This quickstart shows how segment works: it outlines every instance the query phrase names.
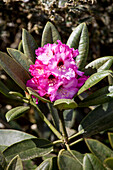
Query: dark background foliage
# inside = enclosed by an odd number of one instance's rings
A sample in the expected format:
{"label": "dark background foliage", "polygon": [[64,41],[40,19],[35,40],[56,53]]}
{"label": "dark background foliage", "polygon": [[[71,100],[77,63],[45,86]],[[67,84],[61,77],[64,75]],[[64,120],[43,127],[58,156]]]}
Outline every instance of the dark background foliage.
{"label": "dark background foliage", "polygon": [[[29,0],[24,2],[20,1],[0,1],[0,51],[6,51],[6,47],[17,48],[19,43],[21,39],[22,28],[26,29],[32,34],[36,41],[39,46],[40,46],[42,32],[45,25],[47,21],[51,21],[55,25],[59,32],[61,36],[63,43],[66,43],[67,39],[74,28],[79,24],[83,22],[87,23],[89,34],[89,55],[87,60],[87,64],[97,58],[105,56],[112,56],[113,54],[113,4],[112,0],[99,0],[93,3],[90,1],[77,1],[71,0],[73,1],[64,0],[66,1],[60,0],[37,0],[31,1]],[[34,111],[31,107],[29,114],[23,116],[17,120],[9,123],[6,122],[4,115],[9,109],[20,104],[15,101],[13,101],[7,98],[0,94],[0,124],[1,128],[12,128],[21,130],[38,135],[39,136],[49,138],[50,134],[45,124],[43,128],[41,127],[42,123],[36,112],[34,115]],[[23,93],[20,88],[18,88],[16,84],[7,76],[5,72],[1,68],[0,73],[0,79],[8,86],[10,90],[19,91]],[[85,116],[81,114],[78,119],[74,120],[77,126],[79,121]],[[84,113],[85,115],[89,112],[90,108],[84,108]],[[39,127],[37,132],[35,126]],[[45,109],[47,113],[49,119],[48,111]],[[39,106],[42,107],[42,102]]]}

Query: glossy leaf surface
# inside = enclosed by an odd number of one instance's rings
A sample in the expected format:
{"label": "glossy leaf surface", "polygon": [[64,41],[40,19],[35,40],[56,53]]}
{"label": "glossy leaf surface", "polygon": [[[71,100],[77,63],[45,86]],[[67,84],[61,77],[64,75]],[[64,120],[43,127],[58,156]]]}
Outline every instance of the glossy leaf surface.
{"label": "glossy leaf surface", "polygon": [[76,58],[76,63],[80,70],[84,68],[88,54],[89,46],[89,39],[87,27],[85,23],[81,23],[83,24],[78,25],[71,34],[67,42],[67,45],[72,48],[77,49],[78,49],[79,53],[79,54]]}
{"label": "glossy leaf surface", "polygon": [[0,65],[7,73],[24,91],[26,87],[26,83],[28,79],[32,79],[31,78],[25,69],[19,64],[9,56],[5,53],[1,52],[0,53]]}
{"label": "glossy leaf surface", "polygon": [[37,138],[34,136],[20,131],[7,129],[0,129],[0,150],[2,151],[9,146],[14,144],[15,143],[28,139]]}
{"label": "glossy leaf surface", "polygon": [[83,161],[83,170],[106,170],[100,161],[92,154],[85,154]]}
{"label": "glossy leaf surface", "polygon": [[113,101],[109,101],[111,102],[104,104],[97,107],[88,114],[82,121],[79,126],[79,131],[83,129],[84,129],[85,133],[84,132],[84,136],[90,136],[100,132],[108,129],[112,127],[113,127],[113,119],[110,118],[113,117]]}
{"label": "glossy leaf surface", "polygon": [[33,65],[33,62],[24,54],[18,50],[10,48],[7,49],[7,50],[10,56],[13,58],[21,65],[29,72],[29,68],[32,63]]}
{"label": "glossy leaf surface", "polygon": [[42,39],[41,46],[43,46],[48,43],[53,44],[53,43],[57,43],[57,40],[61,40],[60,36],[57,30],[54,25],[50,22],[46,22],[48,23],[45,25],[44,31],[43,29]]}
{"label": "glossy leaf surface", "polygon": [[90,88],[96,84],[104,78],[109,75],[113,73],[112,72],[111,70],[107,70],[105,71],[100,72],[96,73],[95,73],[88,78],[85,83],[80,89],[78,92],[78,96],[80,94],[86,90]]}
{"label": "glossy leaf surface", "polygon": [[70,155],[70,152],[63,149],[63,150],[60,151],[58,157],[58,164],[59,170],[71,170],[69,169],[74,170],[83,170],[82,165],[83,159],[83,155],[80,153],[76,151],[72,150],[72,151],[74,155],[74,157],[71,153]]}
{"label": "glossy leaf surface", "polygon": [[102,143],[94,139],[85,139],[85,141],[90,151],[102,162],[107,158],[109,157],[113,157],[113,151],[105,145]]}
{"label": "glossy leaf surface", "polygon": [[73,109],[77,107],[78,106],[76,102],[74,100],[68,99],[59,99],[55,101],[53,105],[55,107],[60,110]]}
{"label": "glossy leaf surface", "polygon": [[35,58],[36,54],[35,56],[35,51],[38,47],[38,46],[36,42],[32,36],[27,30],[23,29],[22,36],[22,41],[24,53],[27,57],[31,59],[31,61],[33,61],[34,63],[36,56]]}
{"label": "glossy leaf surface", "polygon": [[10,161],[14,156],[19,155],[22,160],[27,160],[32,159],[34,158],[43,156],[51,152],[53,149],[51,142],[45,139],[27,139],[29,140],[25,140],[18,143],[16,143],[13,145],[7,148],[3,153],[7,161]]}
{"label": "glossy leaf surface", "polygon": [[21,116],[22,114],[30,109],[30,106],[19,106],[17,107],[16,107],[10,110],[6,113],[6,118],[8,122],[17,118]]}

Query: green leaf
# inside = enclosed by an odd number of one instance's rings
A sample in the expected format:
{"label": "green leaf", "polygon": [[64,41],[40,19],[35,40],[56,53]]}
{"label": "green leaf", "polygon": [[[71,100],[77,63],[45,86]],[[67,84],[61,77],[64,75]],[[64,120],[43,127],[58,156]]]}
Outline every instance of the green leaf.
{"label": "green leaf", "polygon": [[34,161],[30,160],[26,160],[28,161],[22,161],[23,163],[24,169],[27,170],[32,170],[30,169],[35,170],[36,170],[37,166],[38,165],[34,164]]}
{"label": "green leaf", "polygon": [[109,70],[113,63],[113,59],[108,60],[105,64],[103,64],[97,71],[99,72],[105,70]]}
{"label": "green leaf", "polygon": [[102,143],[94,139],[85,139],[85,141],[90,151],[102,162],[106,159],[106,158],[111,157],[113,156],[113,151],[112,150]]}
{"label": "green leaf", "polygon": [[112,147],[113,149],[113,133],[110,133],[109,131],[108,136],[110,144]]}
{"label": "green leaf", "polygon": [[36,91],[29,87],[27,87],[27,89],[29,93],[29,94],[34,96],[40,100],[47,103],[51,103],[51,101],[44,98],[38,95],[38,93]]}
{"label": "green leaf", "polygon": [[1,93],[7,97],[14,100],[18,100],[17,95],[19,97],[23,97],[22,94],[21,94],[17,92],[11,92],[5,84],[1,81],[0,82],[0,93]]}
{"label": "green leaf", "polygon": [[60,110],[64,110],[73,109],[77,107],[78,106],[76,102],[74,100],[68,99],[59,99],[55,101],[53,105],[55,107]]}
{"label": "green leaf", "polygon": [[23,167],[22,162],[19,156],[18,155],[16,156],[11,160],[6,169],[7,170],[23,170]]}
{"label": "green leaf", "polygon": [[99,71],[106,70],[104,69],[109,69],[111,66],[113,62],[113,56],[104,56],[106,57],[102,57],[95,60],[90,63],[85,67],[86,69],[90,67],[95,68]]}
{"label": "green leaf", "polygon": [[35,60],[35,55],[36,57],[35,52],[35,51],[38,47],[38,46],[36,42],[32,36],[27,30],[23,29],[22,36],[22,41],[24,53],[30,60],[34,62]]}
{"label": "green leaf", "polygon": [[30,57],[28,57],[24,54],[18,50],[10,48],[7,48],[7,50],[10,56],[17,61],[20,65],[24,67],[26,71],[27,70],[29,73],[29,68],[32,63],[33,65],[33,62],[28,58]]}
{"label": "green leaf", "polygon": [[26,84],[27,80],[31,79],[31,78],[25,69],[19,64],[9,56],[5,53],[1,52],[0,53],[0,65],[7,73],[24,91],[26,88]]}
{"label": "green leaf", "polygon": [[10,91],[6,85],[0,80],[0,92],[7,97],[10,97],[9,92]]}
{"label": "green leaf", "polygon": [[48,102],[48,106],[52,119],[53,122],[55,127],[57,128],[55,129],[59,129],[59,120],[58,111],[54,106],[53,108],[53,104],[49,103]]}
{"label": "green leaf", "polygon": [[32,159],[38,157],[44,156],[44,155],[48,154],[53,151],[52,143],[49,141],[45,139],[27,139],[29,140],[25,140],[18,143],[16,143],[13,145],[7,148],[3,153],[7,161],[10,161],[14,156],[19,155],[22,160],[27,160]]}
{"label": "green leaf", "polygon": [[83,170],[105,170],[105,169],[101,162],[92,154],[85,154],[83,161]]}
{"label": "green leaf", "polygon": [[6,161],[4,156],[0,151],[0,170],[4,170],[6,165]]}
{"label": "green leaf", "polygon": [[103,71],[101,72],[95,73],[88,78],[85,83],[80,89],[81,90],[79,90],[77,95],[81,94],[81,93],[90,88],[96,84],[100,81],[107,76],[112,74],[113,72],[110,70],[105,70],[107,71]]}
{"label": "green leaf", "polygon": [[71,48],[78,49],[79,53],[79,54],[76,58],[76,63],[78,67],[80,70],[84,68],[88,54],[89,46],[89,39],[87,27],[85,23],[81,23],[83,24],[78,25],[71,34],[67,42],[67,45]]}
{"label": "green leaf", "polygon": [[28,139],[37,138],[34,136],[20,131],[14,130],[7,129],[9,130],[5,129],[0,129],[0,150],[2,151],[9,146],[14,144],[15,143]]}
{"label": "green leaf", "polygon": [[80,124],[78,130],[79,128],[79,131],[83,129],[84,129],[84,137],[90,136],[96,134],[100,132],[108,129],[112,127],[113,127],[113,119],[111,119],[113,116],[113,101],[109,101],[111,102],[104,104],[97,107],[92,111],[84,118]]}
{"label": "green leaf", "polygon": [[63,113],[65,122],[65,126],[71,128],[72,128],[75,122],[76,114],[76,110],[72,109],[68,110],[65,110]]}
{"label": "green leaf", "polygon": [[45,25],[44,31],[43,29],[42,39],[41,46],[43,46],[48,43],[53,44],[53,43],[57,43],[57,40],[61,40],[60,36],[57,30],[54,25],[50,22],[46,22],[48,23]]}
{"label": "green leaf", "polygon": [[18,50],[22,52],[23,54],[23,47],[22,40],[21,40],[18,46]]}
{"label": "green leaf", "polygon": [[58,170],[57,167],[57,161],[56,157],[52,157],[52,158],[47,159],[42,162],[35,170],[44,170],[42,169],[47,170]]}
{"label": "green leaf", "polygon": [[113,157],[110,157],[106,159],[105,158],[104,163],[105,165],[108,170],[113,170]]}
{"label": "green leaf", "polygon": [[18,92],[10,91],[9,94],[11,94],[15,96],[23,98],[23,95],[22,94]]}
{"label": "green leaf", "polygon": [[19,106],[17,107],[16,107],[10,110],[6,113],[6,118],[8,122],[17,118],[21,116],[22,114],[30,109],[30,106]]}
{"label": "green leaf", "polygon": [[72,150],[73,155],[68,151],[67,151],[63,149],[63,150],[60,151],[58,157],[58,164],[59,170],[82,170],[83,155],[80,153],[76,151]]}
{"label": "green leaf", "polygon": [[98,90],[97,91],[93,93],[89,96],[83,100],[81,101],[83,102],[79,103],[79,107],[85,107],[97,105],[105,103],[110,101],[113,100],[113,86],[107,86],[103,88]]}

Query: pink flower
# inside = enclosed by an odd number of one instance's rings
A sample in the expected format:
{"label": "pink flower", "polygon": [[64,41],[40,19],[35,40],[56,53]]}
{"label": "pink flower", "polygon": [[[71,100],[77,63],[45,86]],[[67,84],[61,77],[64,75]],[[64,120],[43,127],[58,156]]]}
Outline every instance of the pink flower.
{"label": "pink flower", "polygon": [[84,74],[84,72],[79,71],[77,66],[76,66],[74,58],[79,54],[78,50],[74,50],[74,48],[70,48],[59,40],[58,39],[58,44],[48,44],[43,47],[36,49],[36,52],[37,58],[34,65],[30,65],[30,66],[29,70],[32,76],[32,79],[27,81],[27,82],[26,86],[29,87],[33,88],[39,95],[43,97],[48,98],[52,101],[54,101],[58,99],[72,99],[77,92],[79,88],[83,85],[87,78]]}

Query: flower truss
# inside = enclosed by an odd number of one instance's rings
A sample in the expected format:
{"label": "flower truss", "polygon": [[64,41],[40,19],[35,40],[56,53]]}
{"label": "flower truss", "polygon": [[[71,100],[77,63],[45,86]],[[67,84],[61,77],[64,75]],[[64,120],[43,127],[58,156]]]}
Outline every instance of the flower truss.
{"label": "flower truss", "polygon": [[30,65],[29,71],[33,77],[29,80],[27,82],[26,87],[30,87],[36,91],[39,95],[43,97],[48,98],[52,101],[54,101],[58,99],[72,99],[77,92],[79,88],[83,85],[87,78],[84,74],[84,72],[79,71],[77,66],[76,66],[74,58],[79,54],[78,49],[74,50],[74,48],[70,48],[59,40],[58,39],[58,44],[48,44],[43,47],[36,49],[35,54],[36,52],[37,57],[34,65]]}

